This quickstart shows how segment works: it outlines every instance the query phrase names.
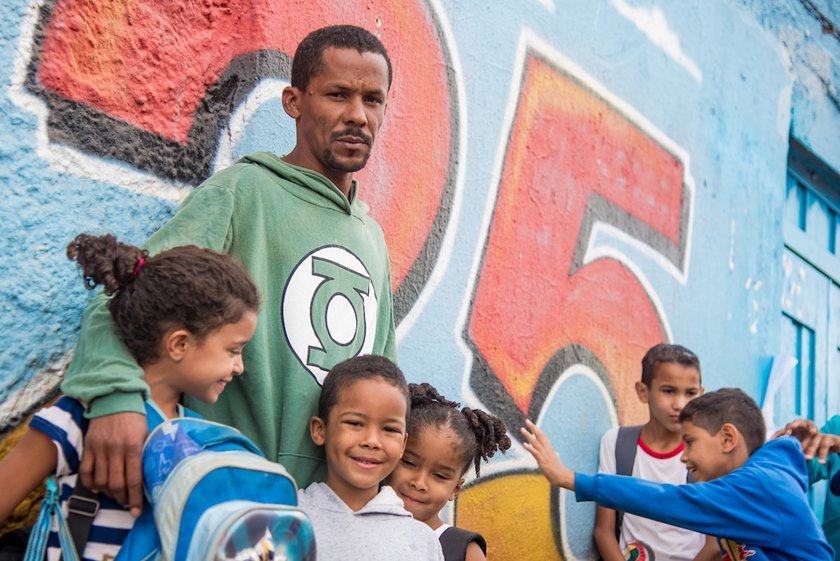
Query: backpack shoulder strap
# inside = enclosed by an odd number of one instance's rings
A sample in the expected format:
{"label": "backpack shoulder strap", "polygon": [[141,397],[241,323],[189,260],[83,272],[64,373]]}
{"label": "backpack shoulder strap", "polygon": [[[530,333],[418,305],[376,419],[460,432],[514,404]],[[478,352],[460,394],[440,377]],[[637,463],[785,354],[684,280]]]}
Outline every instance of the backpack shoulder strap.
{"label": "backpack shoulder strap", "polygon": [[[643,425],[635,426],[620,426],[618,432],[615,447],[616,475],[632,476],[637,447]],[[625,512],[616,510],[615,531],[616,539],[619,540],[624,513]]]}
{"label": "backpack shoulder strap", "polygon": [[465,559],[467,548],[471,542],[476,542],[486,556],[487,547],[485,539],[480,534],[460,528],[452,526],[445,530],[439,538],[445,559]]}
{"label": "backpack shoulder strap", "polygon": [[635,459],[637,446],[643,425],[636,426],[621,426],[618,431],[615,448],[616,470],[617,475],[631,476]]}
{"label": "backpack shoulder strap", "polygon": [[[88,540],[93,521],[99,510],[100,505],[99,496],[86,488],[81,481],[80,475],[68,501],[68,513],[66,522],[77,552],[82,556]],[[145,405],[147,424],[147,430],[150,432],[165,420],[158,409],[148,400]]]}
{"label": "backpack shoulder strap", "polygon": [[81,559],[83,555],[94,519],[100,508],[99,496],[88,489],[82,484],[80,474],[67,504],[68,513],[66,522],[76,550]]}

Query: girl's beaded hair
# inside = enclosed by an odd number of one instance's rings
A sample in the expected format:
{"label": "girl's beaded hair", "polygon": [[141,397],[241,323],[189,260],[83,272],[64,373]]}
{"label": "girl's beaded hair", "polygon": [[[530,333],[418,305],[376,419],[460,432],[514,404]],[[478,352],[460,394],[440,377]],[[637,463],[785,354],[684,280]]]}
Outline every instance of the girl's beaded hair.
{"label": "girl's beaded hair", "polygon": [[80,233],[67,247],[67,258],[76,262],[82,270],[87,288],[92,289],[101,284],[106,295],[111,296],[108,306],[120,337],[138,364],[143,365],[157,358],[159,341],[169,329],[184,328],[200,339],[226,324],[239,322],[246,311],[258,311],[260,303],[259,294],[245,267],[231,257],[212,250],[193,246],[180,246],[150,257],[147,250],[118,242],[113,235],[94,236]]}
{"label": "girl's beaded hair", "polygon": [[504,452],[510,448],[512,442],[507,435],[505,425],[502,420],[483,411],[466,407],[460,410],[460,403],[449,401],[428,383],[409,384],[411,404],[408,425],[408,435],[415,434],[428,426],[451,428],[461,440],[464,471],[468,470],[470,463],[474,465],[476,476],[480,475],[480,460],[488,461],[497,451]]}

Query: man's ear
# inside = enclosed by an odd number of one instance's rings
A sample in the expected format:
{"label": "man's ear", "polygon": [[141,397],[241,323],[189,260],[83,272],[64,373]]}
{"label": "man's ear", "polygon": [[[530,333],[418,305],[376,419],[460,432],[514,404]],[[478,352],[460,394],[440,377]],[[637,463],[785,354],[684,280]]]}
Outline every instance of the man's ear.
{"label": "man's ear", "polygon": [[648,389],[646,385],[641,381],[637,381],[635,384],[635,388],[637,395],[638,399],[643,403],[648,403],[649,396],[648,395]]}
{"label": "man's ear", "polygon": [[297,120],[300,116],[301,112],[300,113],[299,102],[304,92],[293,86],[288,86],[283,89],[281,98],[284,111],[292,118]]}
{"label": "man's ear", "polygon": [[164,335],[163,342],[163,350],[170,359],[175,362],[180,362],[184,357],[188,347],[193,341],[194,337],[187,329],[179,328],[170,331]]}
{"label": "man's ear", "polygon": [[736,449],[742,440],[742,436],[737,428],[732,423],[724,423],[719,430],[718,435],[720,438],[721,448],[724,453],[729,453]]}
{"label": "man's ear", "polygon": [[325,444],[325,429],[326,423],[320,417],[314,416],[310,420],[310,435],[312,440],[316,445],[321,446]]}
{"label": "man's ear", "polygon": [[448,499],[450,502],[455,500],[455,499],[460,493],[462,489],[465,480],[462,476],[459,481],[452,493]]}

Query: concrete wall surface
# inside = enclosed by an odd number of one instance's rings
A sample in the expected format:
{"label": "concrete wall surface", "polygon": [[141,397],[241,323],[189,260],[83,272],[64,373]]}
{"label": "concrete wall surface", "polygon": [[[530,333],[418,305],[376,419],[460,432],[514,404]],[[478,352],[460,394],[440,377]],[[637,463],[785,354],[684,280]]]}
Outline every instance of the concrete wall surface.
{"label": "concrete wall surface", "polygon": [[519,443],[517,430],[527,416],[541,424],[573,469],[595,471],[599,438],[612,425],[645,421],[647,412],[633,391],[645,349],[662,340],[682,343],[700,355],[706,389],[738,385],[762,404],[773,365],[792,353],[786,322],[811,301],[829,340],[815,356],[811,410],[801,410],[776,393],[777,423],[788,413],[810,414],[819,422],[840,410],[840,373],[830,363],[840,356],[837,240],[820,267],[831,308],[809,293],[804,271],[816,262],[794,249],[784,231],[785,209],[790,205],[789,150],[792,141],[822,171],[829,200],[840,200],[840,67],[840,6],[832,0],[695,0],[537,0],[480,2],[476,0],[203,0],[3,0],[0,14],[0,430],[13,427],[54,392],[75,342],[88,294],[63,249],[78,232],[109,232],[138,245],[173,214],[180,201],[212,172],[257,149],[285,153],[294,142],[294,128],[279,103],[295,46],[308,31],[330,23],[356,23],[379,35],[393,57],[395,75],[386,122],[368,167],[359,174],[361,194],[384,229],[391,252],[401,366],[412,381],[429,381],[448,397],[503,417],[515,444],[472,479],[447,516],[462,526],[484,532],[495,559],[594,559],[591,531],[595,507],[549,487]]}

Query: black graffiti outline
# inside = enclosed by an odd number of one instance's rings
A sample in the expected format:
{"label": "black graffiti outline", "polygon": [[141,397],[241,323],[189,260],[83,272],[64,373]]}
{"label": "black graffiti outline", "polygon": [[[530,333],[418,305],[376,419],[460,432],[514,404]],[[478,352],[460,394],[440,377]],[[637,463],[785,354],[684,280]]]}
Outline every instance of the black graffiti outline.
{"label": "black graffiti outline", "polygon": [[[219,134],[227,124],[227,120],[215,119],[214,115],[230,116],[260,81],[271,77],[289,82],[292,56],[275,50],[257,50],[233,58],[218,80],[207,88],[195,114],[186,146],[111,116],[88,105],[68,99],[41,86],[37,80],[47,30],[58,0],[46,0],[40,8],[32,39],[32,54],[27,68],[24,86],[33,95],[43,100],[47,107],[47,134],[50,141],[69,146],[97,156],[118,160],[160,177],[196,186],[211,175],[218,148]],[[419,0],[420,6],[427,12],[443,58],[446,63],[446,84],[449,94],[450,147],[440,199],[423,244],[393,296],[395,324],[399,325],[417,301],[439,259],[444,236],[450,221],[459,164],[458,151],[461,131],[459,126],[457,84],[452,63],[452,54],[437,14],[428,0]]]}

